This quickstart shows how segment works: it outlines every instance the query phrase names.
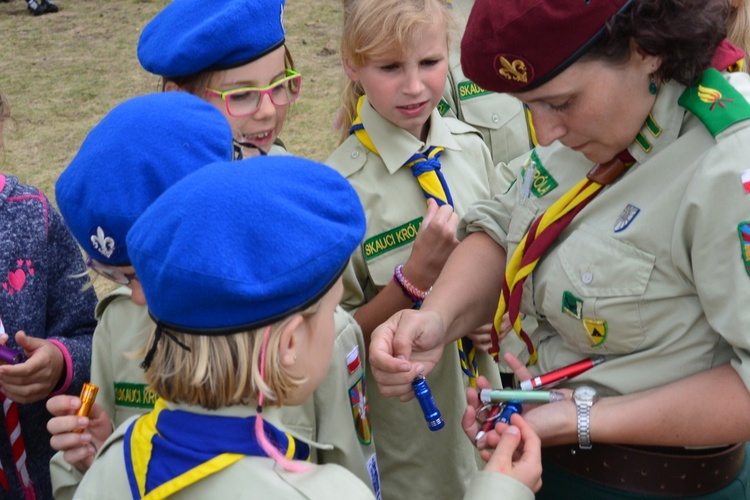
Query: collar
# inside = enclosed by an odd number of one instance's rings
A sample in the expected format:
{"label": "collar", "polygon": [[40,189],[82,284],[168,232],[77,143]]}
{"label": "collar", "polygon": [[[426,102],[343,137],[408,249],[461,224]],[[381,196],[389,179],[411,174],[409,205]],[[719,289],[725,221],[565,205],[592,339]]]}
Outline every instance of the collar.
{"label": "collar", "polygon": [[673,81],[662,84],[658,92],[656,100],[647,119],[633,143],[627,149],[638,163],[643,163],[668,146],[678,138],[682,129],[683,122],[686,118],[687,110],[677,105],[677,101],[684,90],[685,86]]}
{"label": "collar", "polygon": [[384,118],[370,105],[366,96],[360,110],[362,123],[376,148],[388,171],[393,174],[405,164],[414,153],[424,150],[427,146],[440,146],[448,150],[460,151],[461,148],[452,135],[445,122],[435,108],[430,115],[430,129],[426,142],[421,141],[406,131],[393,124]]}

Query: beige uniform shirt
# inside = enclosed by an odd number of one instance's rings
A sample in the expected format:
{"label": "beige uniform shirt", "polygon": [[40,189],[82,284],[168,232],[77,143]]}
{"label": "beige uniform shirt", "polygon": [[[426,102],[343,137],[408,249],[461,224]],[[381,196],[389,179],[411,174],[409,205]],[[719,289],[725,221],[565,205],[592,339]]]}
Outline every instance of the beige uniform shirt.
{"label": "beige uniform shirt", "polygon": [[[750,296],[750,273],[746,265],[750,252],[742,240],[742,227],[750,222],[750,185],[745,184],[750,173],[750,120],[739,121],[713,138],[697,117],[676,103],[685,87],[671,82],[662,86],[648,121],[637,140],[628,149],[638,162],[583,209],[552,245],[525,284],[521,311],[536,317],[540,326],[532,337],[540,355],[534,373],[546,372],[587,356],[605,354],[607,361],[575,378],[575,383],[596,385],[606,394],[625,394],[658,386],[730,362],[750,388],[750,312],[745,299]],[[476,207],[463,219],[461,232],[484,231],[510,252],[514,251],[532,221],[588,172],[593,165],[581,155],[556,143],[546,148],[537,148],[537,167],[523,172],[507,195]],[[745,97],[750,96],[750,75],[737,73],[725,76]]]}
{"label": "beige uniform shirt", "polygon": [[[365,101],[362,107],[362,121],[380,155],[368,151],[353,134],[328,158],[327,163],[347,177],[357,191],[366,213],[367,227],[364,244],[354,253],[344,275],[345,288],[342,305],[352,311],[374,297],[392,278],[395,266],[408,258],[426,206],[424,195],[410,169],[401,167],[415,152],[424,148],[425,144],[383,118]],[[473,447],[462,431],[460,421],[466,406],[465,392],[466,378],[461,371],[456,346],[451,344],[445,351],[443,358],[427,380],[446,425],[438,432],[430,432],[417,400],[403,403],[395,399],[382,397],[377,389],[375,380],[368,374],[369,397],[384,499],[417,498],[461,498],[470,479],[477,470]],[[491,198],[500,183],[488,151],[476,130],[460,121],[442,118],[434,110],[427,144],[446,147],[441,157],[441,169],[453,197],[456,213],[463,214],[474,201]],[[499,384],[498,368],[487,354],[478,353],[480,372]]]}
{"label": "beige uniform shirt", "polygon": [[[287,472],[270,458],[249,456],[236,463],[178,492],[171,497],[177,499],[219,498],[223,499],[246,498],[311,499],[372,499],[373,494],[370,488],[346,469],[334,464],[315,466],[311,464],[310,472]],[[132,499],[123,456],[123,436],[132,420],[128,420],[125,424],[119,427],[103,446],[90,470],[85,476],[74,496],[75,499]],[[250,417],[256,414],[253,407],[232,407],[211,411],[191,406],[169,404],[169,407],[199,413],[239,417]],[[264,418],[271,407],[264,407]],[[311,446],[317,445],[308,441]]]}
{"label": "beige uniform shirt", "polygon": [[[246,457],[240,461],[183,489],[169,498],[178,499],[262,499],[371,500],[376,498],[371,491],[349,471],[338,465],[310,465],[310,470],[303,472],[287,472],[271,459],[264,457]],[[123,456],[123,437],[132,420],[128,420],[125,425],[120,426],[102,447],[89,473],[85,476],[73,498],[78,499],[100,499],[123,500],[132,498]],[[525,485],[507,476],[490,472],[476,473],[465,500],[482,500],[500,497],[510,500],[531,500],[535,496]],[[255,416],[254,409],[246,407],[232,407],[215,410],[212,414],[242,417]],[[171,408],[207,413],[205,409],[169,404]],[[424,497],[401,497],[414,499]],[[309,442],[312,447],[317,443]],[[264,408],[264,415],[268,408]]]}
{"label": "beige uniform shirt", "polygon": [[[378,484],[377,465],[373,440],[363,442],[358,438],[356,417],[361,415],[353,410],[352,396],[359,388],[355,382],[364,379],[364,364],[347,366],[347,356],[356,349],[361,361],[364,351],[364,341],[361,331],[349,314],[338,307],[335,315],[337,331],[334,355],[329,373],[311,398],[303,406],[283,407],[278,416],[266,416],[297,437],[307,440],[316,439],[327,444],[313,450],[312,460],[322,463],[336,463],[348,468],[371,488]],[[143,350],[154,325],[149,316],[147,309],[132,302],[129,289],[123,287],[105,296],[97,307],[98,324],[95,331],[92,352],[91,380],[99,389],[96,402],[103,406],[117,427],[130,417],[143,414],[151,410],[157,396],[147,387],[141,366],[142,356],[137,355]],[[70,497],[83,476],[65,461],[61,453],[57,453],[50,463],[54,496],[57,500]]]}
{"label": "beige uniform shirt", "polygon": [[[521,102],[507,94],[500,94],[484,90],[468,79],[462,71],[460,60],[460,48],[461,36],[453,36],[450,51],[448,81],[438,108],[443,116],[456,118],[476,128],[481,134],[490,151],[493,163],[500,166],[529,151],[532,147],[524,109]],[[452,0],[453,17],[463,31],[474,0]],[[514,178],[508,175],[509,171],[503,171],[503,178],[506,188]]]}

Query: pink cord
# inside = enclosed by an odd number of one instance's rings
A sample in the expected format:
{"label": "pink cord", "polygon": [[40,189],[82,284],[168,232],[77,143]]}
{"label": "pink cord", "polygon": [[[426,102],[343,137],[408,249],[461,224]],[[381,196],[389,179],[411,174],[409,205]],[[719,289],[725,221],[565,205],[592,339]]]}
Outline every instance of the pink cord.
{"label": "pink cord", "polygon": [[[255,422],[255,429],[256,437],[262,449],[286,470],[297,472],[308,470],[308,465],[298,461],[291,461],[281,454],[279,450],[269,442],[263,428],[262,410],[263,398],[263,392],[259,390],[258,399],[258,410]],[[264,379],[265,365],[265,359],[271,327],[269,326],[265,329],[260,360],[260,375],[262,381]]]}

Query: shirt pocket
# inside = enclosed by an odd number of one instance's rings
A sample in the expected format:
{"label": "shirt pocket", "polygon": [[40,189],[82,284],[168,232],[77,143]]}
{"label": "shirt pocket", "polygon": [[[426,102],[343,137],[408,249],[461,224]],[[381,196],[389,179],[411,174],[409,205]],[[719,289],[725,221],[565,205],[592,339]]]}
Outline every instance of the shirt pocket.
{"label": "shirt pocket", "polygon": [[635,351],[644,342],[645,334],[640,308],[655,264],[654,256],[583,224],[562,242],[545,269],[549,276],[545,277],[545,288],[543,297],[547,319],[566,341],[583,353],[616,354],[626,354]]}

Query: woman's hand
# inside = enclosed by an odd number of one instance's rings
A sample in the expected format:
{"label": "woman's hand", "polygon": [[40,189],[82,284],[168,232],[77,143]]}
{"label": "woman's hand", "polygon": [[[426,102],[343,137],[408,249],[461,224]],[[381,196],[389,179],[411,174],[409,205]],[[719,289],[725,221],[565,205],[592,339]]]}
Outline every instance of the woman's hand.
{"label": "woman's hand", "polygon": [[403,310],[394,315],[373,332],[369,350],[369,358],[372,372],[378,384],[380,392],[387,397],[397,397],[404,402],[414,398],[412,382],[416,376],[429,374],[440,360],[444,347],[443,343],[444,327],[440,316],[435,313],[415,310]]}
{"label": "woman's hand", "polygon": [[[479,351],[484,352],[488,352],[492,344],[491,341],[491,336],[492,324],[488,323],[477,328],[468,334],[467,337],[472,341],[475,348]],[[507,311],[502,318],[501,327],[498,333],[499,338],[498,341],[502,340],[512,328]]]}
{"label": "woman's hand", "polygon": [[487,463],[484,471],[492,471],[510,476],[529,487],[534,493],[538,492],[542,485],[541,441],[532,428],[520,415],[514,414],[511,418],[511,425],[498,424],[495,429],[487,434],[487,444],[495,451],[487,450],[482,451],[482,457]]}
{"label": "woman's hand", "polygon": [[31,403],[42,400],[49,395],[58,384],[63,374],[64,364],[63,354],[57,346],[47,340],[28,336],[23,331],[19,331],[15,337],[16,342],[24,351],[27,361],[16,365],[6,365],[0,366],[0,391],[9,398],[18,403]]}
{"label": "woman's hand", "polygon": [[[54,417],[47,422],[47,428],[52,436],[50,442],[52,449],[64,452],[64,459],[80,471],[85,472],[91,465],[98,450],[113,431],[110,419],[103,407],[97,404],[93,405],[88,417],[79,417],[74,415],[81,405],[81,400],[74,396],[60,395],[49,399],[46,405],[47,409]],[[84,432],[74,432],[75,429]]]}

